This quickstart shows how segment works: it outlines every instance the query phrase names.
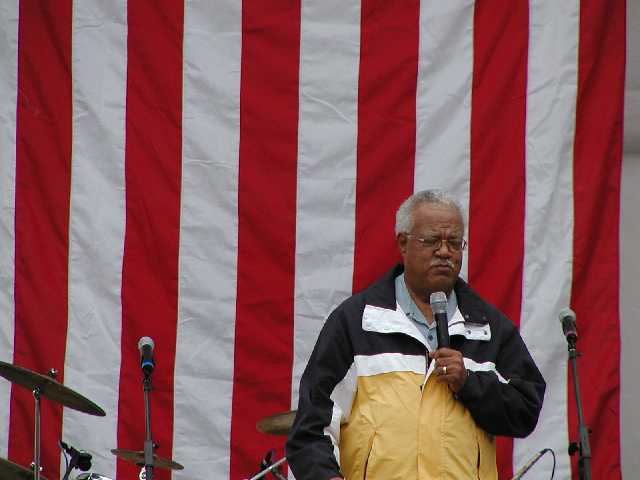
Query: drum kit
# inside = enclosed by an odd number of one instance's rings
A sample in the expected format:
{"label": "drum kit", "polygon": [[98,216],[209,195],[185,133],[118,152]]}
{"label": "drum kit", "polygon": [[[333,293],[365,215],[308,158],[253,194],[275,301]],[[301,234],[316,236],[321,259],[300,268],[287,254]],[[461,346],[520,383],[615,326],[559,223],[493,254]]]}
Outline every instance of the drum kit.
{"label": "drum kit", "polygon": [[[45,476],[41,474],[40,454],[41,450],[40,439],[40,429],[41,425],[40,410],[41,399],[43,398],[69,408],[94,416],[106,416],[104,410],[92,401],[59,382],[55,379],[57,372],[51,369],[46,376],[16,365],[0,361],[0,375],[14,384],[32,391],[35,402],[34,445],[34,460],[30,467],[25,467],[4,459],[0,459],[0,480],[47,480]],[[60,446],[71,458],[67,469],[62,480],[67,480],[73,468],[87,470],[91,468],[90,455],[67,445],[61,441]],[[120,449],[112,449],[111,453],[121,459],[135,464],[144,468],[144,452]],[[153,455],[153,468],[159,468],[177,470],[182,470],[183,466],[174,461]],[[75,477],[76,480],[112,480],[107,477],[94,473],[83,473]]]}
{"label": "drum kit", "polygon": [[[272,435],[287,436],[294,422],[296,411],[292,410],[265,417],[257,422],[256,427],[259,432]],[[287,457],[284,457],[274,463],[272,459],[274,451],[270,450],[263,459],[260,465],[261,471],[247,480],[257,480],[265,476],[270,473],[276,480],[287,480],[278,467],[287,461]]]}
{"label": "drum kit", "polygon": [[[106,414],[102,408],[87,398],[56,380],[57,371],[53,370],[44,375],[10,363],[0,361],[0,375],[14,384],[31,391],[35,400],[34,445],[34,459],[30,467],[22,466],[8,460],[0,458],[0,480],[48,480],[41,472],[40,454],[41,450],[40,439],[41,419],[40,415],[42,398],[72,409],[94,416],[105,416]],[[91,455],[86,452],[77,450],[60,441],[60,448],[71,457],[62,480],[68,480],[71,472],[74,468],[86,471],[76,476],[74,480],[112,480],[108,477],[97,473],[86,472],[91,469]],[[264,418],[257,422],[256,429],[262,433],[273,435],[287,435],[291,428],[296,414],[295,410],[272,415]],[[149,461],[145,462],[146,452],[122,449],[112,449],[111,453],[118,458],[141,467],[140,478],[144,480]],[[270,474],[277,479],[285,478],[278,469],[286,460],[286,456],[273,463],[272,459],[273,451],[269,451],[260,464],[261,471],[248,480],[257,480]],[[153,454],[152,468],[183,470],[183,466],[177,462]],[[145,394],[148,394],[150,378],[145,374]]]}

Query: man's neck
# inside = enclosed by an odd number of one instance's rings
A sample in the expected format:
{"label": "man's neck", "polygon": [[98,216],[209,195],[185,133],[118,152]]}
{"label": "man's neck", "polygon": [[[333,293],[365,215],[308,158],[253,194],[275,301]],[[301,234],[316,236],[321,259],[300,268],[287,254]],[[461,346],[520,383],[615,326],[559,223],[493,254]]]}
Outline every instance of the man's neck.
{"label": "man's neck", "polygon": [[430,325],[434,322],[431,306],[429,302],[424,300],[418,295],[414,293],[407,284],[407,290],[411,298],[422,313],[426,320],[428,325]]}

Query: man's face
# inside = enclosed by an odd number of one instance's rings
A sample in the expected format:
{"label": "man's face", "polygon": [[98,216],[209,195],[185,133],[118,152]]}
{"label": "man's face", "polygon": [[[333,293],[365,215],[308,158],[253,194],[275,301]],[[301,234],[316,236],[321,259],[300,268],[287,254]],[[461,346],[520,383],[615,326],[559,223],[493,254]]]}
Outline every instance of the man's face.
{"label": "man's face", "polygon": [[[437,204],[423,203],[413,209],[413,227],[410,232],[397,234],[397,243],[402,256],[405,269],[405,280],[409,289],[423,301],[428,302],[431,293],[438,291],[450,292],[457,278],[461,268],[463,254],[462,247],[457,250],[452,248],[449,242],[439,241],[443,239],[450,240],[459,247],[464,233],[463,220],[455,208]],[[419,239],[426,239],[425,243]]]}

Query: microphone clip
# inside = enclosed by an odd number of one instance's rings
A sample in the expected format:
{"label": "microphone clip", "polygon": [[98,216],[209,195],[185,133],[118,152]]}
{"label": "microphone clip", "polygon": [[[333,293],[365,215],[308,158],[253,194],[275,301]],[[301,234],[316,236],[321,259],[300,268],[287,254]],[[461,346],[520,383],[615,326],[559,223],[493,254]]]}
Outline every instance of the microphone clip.
{"label": "microphone clip", "polygon": [[62,441],[58,442],[65,455],[65,459],[68,454],[69,456],[66,472],[63,477],[63,480],[68,480],[71,471],[75,468],[84,471],[90,470],[92,466],[92,455],[84,450],[78,450]]}

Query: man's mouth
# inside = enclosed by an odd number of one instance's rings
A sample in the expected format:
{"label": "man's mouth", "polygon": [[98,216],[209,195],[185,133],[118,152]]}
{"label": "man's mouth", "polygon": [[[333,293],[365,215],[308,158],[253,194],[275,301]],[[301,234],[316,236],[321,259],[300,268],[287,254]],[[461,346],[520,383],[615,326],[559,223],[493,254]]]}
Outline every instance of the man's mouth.
{"label": "man's mouth", "polygon": [[453,271],[449,266],[445,265],[436,265],[431,267],[432,271],[438,274],[449,274]]}
{"label": "man's mouth", "polygon": [[429,266],[432,268],[438,269],[439,270],[444,269],[449,270],[453,270],[454,268],[453,262],[447,261],[445,262],[439,262],[433,263]]}

